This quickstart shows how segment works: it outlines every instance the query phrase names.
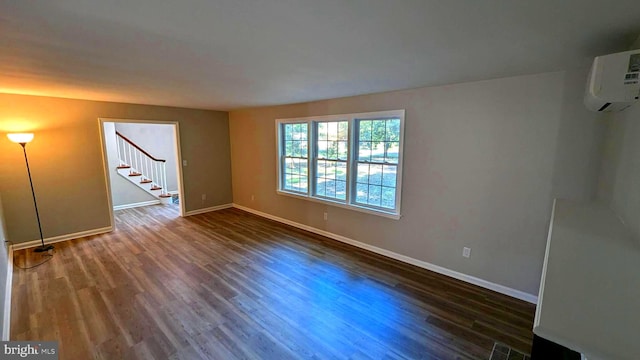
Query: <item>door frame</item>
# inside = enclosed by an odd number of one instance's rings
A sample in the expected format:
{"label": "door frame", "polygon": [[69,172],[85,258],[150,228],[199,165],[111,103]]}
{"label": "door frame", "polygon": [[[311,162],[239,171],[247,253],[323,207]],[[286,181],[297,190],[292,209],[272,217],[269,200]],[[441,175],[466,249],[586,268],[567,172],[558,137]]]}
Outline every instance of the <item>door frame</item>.
{"label": "door frame", "polygon": [[172,125],[174,132],[174,149],[176,160],[177,183],[180,196],[180,217],[184,217],[185,211],[185,198],[183,182],[182,161],[180,141],[179,121],[151,120],[126,119],[102,117],[98,119],[101,143],[102,157],[103,162],[104,174],[108,197],[108,202],[111,225],[113,229],[115,225],[112,194],[107,154],[106,147],[106,137],[104,129],[104,123],[135,123],[144,124],[167,125]]}

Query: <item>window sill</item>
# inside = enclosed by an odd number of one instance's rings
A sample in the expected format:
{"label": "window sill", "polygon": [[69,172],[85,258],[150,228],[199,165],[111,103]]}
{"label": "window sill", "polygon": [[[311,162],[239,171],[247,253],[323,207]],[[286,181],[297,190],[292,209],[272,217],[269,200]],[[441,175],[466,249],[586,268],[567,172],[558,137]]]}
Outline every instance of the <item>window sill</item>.
{"label": "window sill", "polygon": [[398,220],[402,217],[400,214],[393,213],[373,210],[368,208],[362,207],[355,205],[351,205],[333,201],[309,196],[291,192],[280,190],[276,190],[277,194],[281,195],[309,201],[338,207],[350,210],[366,213],[372,215],[383,217],[391,219]]}

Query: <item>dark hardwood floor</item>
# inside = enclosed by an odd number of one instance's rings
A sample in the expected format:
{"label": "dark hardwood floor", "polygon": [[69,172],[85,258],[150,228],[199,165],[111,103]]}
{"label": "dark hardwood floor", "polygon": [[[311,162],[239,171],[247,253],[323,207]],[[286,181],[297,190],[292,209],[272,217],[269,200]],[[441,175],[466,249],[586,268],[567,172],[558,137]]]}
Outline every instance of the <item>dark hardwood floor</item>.
{"label": "dark hardwood floor", "polygon": [[[500,342],[526,353],[530,352],[534,306],[493,292],[234,209],[180,218],[174,206],[157,206],[116,211],[116,232],[56,244],[55,255],[49,262],[30,270],[14,268],[11,328],[11,340],[59,340],[61,359],[347,359],[488,359],[495,341]],[[29,249],[14,253],[14,264],[23,267],[37,263],[44,258]]]}

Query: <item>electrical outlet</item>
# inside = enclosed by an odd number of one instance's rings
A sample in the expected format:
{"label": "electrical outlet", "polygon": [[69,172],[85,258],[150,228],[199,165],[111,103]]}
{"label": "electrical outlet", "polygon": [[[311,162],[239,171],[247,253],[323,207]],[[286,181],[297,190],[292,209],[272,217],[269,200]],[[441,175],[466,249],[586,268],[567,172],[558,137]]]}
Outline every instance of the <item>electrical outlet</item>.
{"label": "electrical outlet", "polygon": [[463,250],[463,257],[468,258],[470,257],[471,252],[471,248],[468,247],[464,247]]}
{"label": "electrical outlet", "polygon": [[327,221],[328,219],[328,213],[326,212],[324,212],[324,220]]}
{"label": "electrical outlet", "polygon": [[252,193],[251,197],[251,201],[254,201],[255,199],[255,197]]}
{"label": "electrical outlet", "polygon": [[206,194],[202,194],[202,201],[205,201],[206,199]]}
{"label": "electrical outlet", "polygon": [[188,161],[187,160],[183,160],[182,162],[183,166],[188,166]]}

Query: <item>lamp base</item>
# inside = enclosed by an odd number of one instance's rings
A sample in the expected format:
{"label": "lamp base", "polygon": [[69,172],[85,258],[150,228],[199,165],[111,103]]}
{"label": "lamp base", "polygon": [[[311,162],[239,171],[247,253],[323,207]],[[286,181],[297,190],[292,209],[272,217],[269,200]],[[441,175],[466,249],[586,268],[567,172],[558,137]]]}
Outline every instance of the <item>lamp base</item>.
{"label": "lamp base", "polygon": [[46,252],[54,249],[54,246],[52,245],[47,245],[45,246],[41,246],[34,249],[34,252],[38,252],[36,253],[42,252]]}

